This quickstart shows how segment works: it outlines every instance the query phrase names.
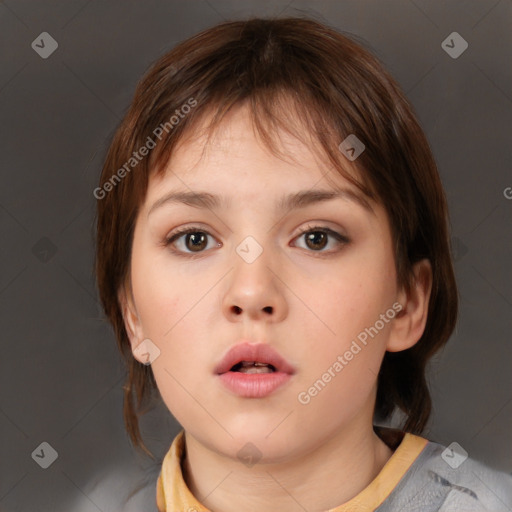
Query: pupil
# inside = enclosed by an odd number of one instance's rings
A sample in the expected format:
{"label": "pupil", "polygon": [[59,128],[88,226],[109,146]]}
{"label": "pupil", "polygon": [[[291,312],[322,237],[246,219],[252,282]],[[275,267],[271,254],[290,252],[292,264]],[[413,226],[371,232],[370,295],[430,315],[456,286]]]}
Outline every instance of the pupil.
{"label": "pupil", "polygon": [[[188,234],[186,238],[187,246],[187,248],[193,251],[197,252],[204,248],[206,238],[204,233],[198,232],[196,233]],[[192,246],[191,246],[187,243],[192,240]]]}
{"label": "pupil", "polygon": [[[313,242],[314,246],[310,248],[319,248],[321,249],[325,247],[327,241],[327,237],[325,233],[319,231],[315,231],[308,234],[306,240],[309,247],[309,242]],[[318,243],[320,247],[317,245]]]}

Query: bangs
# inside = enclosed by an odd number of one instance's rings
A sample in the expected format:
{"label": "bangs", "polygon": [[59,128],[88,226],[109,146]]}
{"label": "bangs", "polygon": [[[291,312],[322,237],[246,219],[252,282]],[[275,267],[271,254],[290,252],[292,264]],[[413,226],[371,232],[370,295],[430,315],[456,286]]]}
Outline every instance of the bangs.
{"label": "bangs", "polygon": [[226,94],[220,94],[216,98],[194,108],[194,114],[182,121],[179,132],[167,133],[161,137],[151,156],[148,172],[150,176],[162,177],[178,145],[204,138],[203,154],[212,139],[230,114],[244,108],[248,109],[254,133],[265,148],[278,158],[301,165],[294,157],[293,153],[284,149],[281,135],[286,133],[308,148],[326,170],[322,177],[331,182],[329,170],[333,170],[349,181],[371,200],[377,200],[377,193],[362,165],[348,160],[339,149],[339,145],[351,133],[340,133],[340,128],[330,112],[311,95],[310,91],[299,96],[293,89],[284,90],[276,88],[254,91],[249,95],[231,98]]}

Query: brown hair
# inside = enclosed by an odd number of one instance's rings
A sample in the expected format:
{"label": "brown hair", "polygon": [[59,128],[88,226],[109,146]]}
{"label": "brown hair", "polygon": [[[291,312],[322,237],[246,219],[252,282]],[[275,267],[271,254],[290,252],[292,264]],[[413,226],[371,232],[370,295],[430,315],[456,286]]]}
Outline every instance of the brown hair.
{"label": "brown hair", "polygon": [[[124,423],[134,445],[146,449],[140,435],[138,416],[156,388],[151,368],[136,361],[132,355],[117,294],[129,279],[132,239],[138,211],[144,201],[151,172],[161,174],[177,142],[209,114],[213,114],[209,129],[211,133],[229,110],[245,103],[249,105],[254,124],[265,143],[275,151],[273,140],[277,127],[291,132],[293,124],[287,114],[291,104],[296,118],[301,121],[336,170],[362,190],[367,196],[382,203],[389,216],[394,246],[398,285],[409,291],[412,283],[412,264],[426,257],[432,264],[433,278],[427,323],[421,339],[411,349],[385,354],[379,375],[375,414],[385,420],[398,407],[405,415],[403,430],[421,434],[430,415],[431,401],[425,375],[428,359],[446,343],[454,328],[458,309],[458,297],[450,251],[447,203],[438,172],[426,138],[404,94],[375,57],[351,39],[315,20],[299,18],[281,18],[226,22],[206,30],[183,42],[157,60],[137,86],[132,104],[116,132],[108,152],[97,190],[97,240],[95,268],[100,297],[107,317],[113,326],[119,347],[128,367],[124,401]],[[348,163],[338,146],[351,133],[365,144],[365,150],[354,163],[362,176],[358,181],[344,170]],[[134,152],[151,141],[158,143],[144,158],[134,160]]]}

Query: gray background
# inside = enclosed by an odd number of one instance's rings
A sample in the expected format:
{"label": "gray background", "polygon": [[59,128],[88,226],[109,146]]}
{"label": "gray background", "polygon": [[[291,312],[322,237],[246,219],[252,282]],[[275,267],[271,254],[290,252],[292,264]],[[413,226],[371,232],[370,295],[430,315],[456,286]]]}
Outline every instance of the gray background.
{"label": "gray background", "polygon": [[[433,361],[431,377],[435,413],[425,436],[447,445],[456,440],[472,457],[497,468],[512,472],[511,308],[512,304],[511,231],[512,204],[503,191],[512,186],[510,129],[512,125],[511,0],[434,2],[426,0],[278,1],[71,1],[51,2],[11,0],[0,4],[0,85],[2,185],[0,189],[0,298],[2,349],[0,379],[0,511],[81,511],[154,510],[154,485],[159,465],[133,452],[122,427],[122,368],[111,330],[100,311],[92,269],[95,199],[92,195],[111,136],[129,104],[137,82],[153,60],[180,41],[219,21],[253,15],[311,15],[365,40],[401,84],[414,105],[432,145],[449,199],[457,274],[461,298],[461,315],[456,332],[445,350]],[[144,435],[154,453],[162,457],[179,428],[165,408],[158,405],[143,421]],[[30,456],[43,440],[59,452],[57,460],[45,471]],[[440,45],[455,30],[470,44],[460,58],[452,59]],[[48,59],[41,58],[30,45],[43,32],[49,32],[60,46]],[[147,486],[123,508],[122,497],[138,484]]]}

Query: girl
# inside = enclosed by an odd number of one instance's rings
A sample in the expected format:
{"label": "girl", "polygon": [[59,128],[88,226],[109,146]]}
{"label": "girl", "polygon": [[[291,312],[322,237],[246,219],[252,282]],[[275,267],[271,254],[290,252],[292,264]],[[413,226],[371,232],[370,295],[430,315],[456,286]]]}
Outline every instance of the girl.
{"label": "girl", "polygon": [[[160,511],[269,511],[503,510],[512,505],[511,479],[472,460],[458,444],[446,448],[421,437],[432,407],[424,373],[427,362],[449,339],[457,318],[457,292],[450,252],[447,205],[432,153],[411,107],[394,80],[365,49],[336,31],[310,19],[260,19],[223,23],[186,40],[156,62],[138,86],[130,108],[112,142],[95,195],[98,199],[96,271],[101,300],[129,369],[125,390],[124,417],[133,444],[144,448],[136,417],[155,389],[184,430],[172,441],[157,482],[157,503]],[[377,427],[397,409],[404,415],[400,430]]]}

